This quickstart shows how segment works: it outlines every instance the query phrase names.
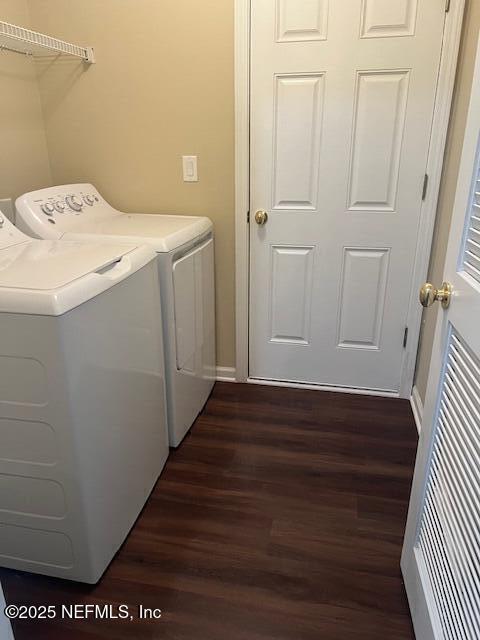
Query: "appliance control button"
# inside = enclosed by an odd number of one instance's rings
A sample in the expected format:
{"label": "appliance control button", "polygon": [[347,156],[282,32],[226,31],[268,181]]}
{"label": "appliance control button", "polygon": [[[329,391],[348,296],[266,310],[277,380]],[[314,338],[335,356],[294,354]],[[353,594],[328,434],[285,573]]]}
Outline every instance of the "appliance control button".
{"label": "appliance control button", "polygon": [[5,220],[3,216],[4,215],[0,215],[0,228],[2,228],[4,226]]}
{"label": "appliance control button", "polygon": [[59,202],[54,203],[54,207],[57,212],[61,213],[65,211],[65,203],[61,201],[57,201]]}
{"label": "appliance control button", "polygon": [[76,196],[67,196],[66,199],[66,204],[73,210],[79,212],[83,209],[83,204],[81,200]]}
{"label": "appliance control button", "polygon": [[87,195],[83,197],[84,202],[88,205],[92,207],[95,201],[94,197],[91,195]]}
{"label": "appliance control button", "polygon": [[51,216],[54,212],[55,209],[54,208],[53,204],[49,202],[45,203],[41,206],[42,211],[47,215]]}

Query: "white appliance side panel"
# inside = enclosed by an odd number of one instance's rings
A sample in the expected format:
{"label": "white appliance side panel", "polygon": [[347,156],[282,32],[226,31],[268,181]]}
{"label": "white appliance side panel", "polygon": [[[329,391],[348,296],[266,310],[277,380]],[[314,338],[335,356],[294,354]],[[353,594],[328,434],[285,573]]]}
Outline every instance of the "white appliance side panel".
{"label": "white appliance side panel", "polygon": [[82,498],[86,515],[88,534],[91,545],[93,577],[98,580],[135,522],[164,466],[169,452],[166,414],[165,373],[161,326],[161,313],[157,268],[155,260],[129,278],[105,293],[62,318],[62,337],[66,360],[69,364],[68,382],[74,426],[77,462],[82,482]]}
{"label": "white appliance side panel", "polygon": [[196,252],[192,252],[176,261],[173,265],[174,308],[175,320],[176,364],[178,370],[193,375],[197,374],[195,359],[197,347],[196,325],[198,321],[197,304],[198,293],[196,279]]}
{"label": "white appliance side panel", "polygon": [[212,351],[211,336],[215,331],[214,245],[212,238],[206,242],[178,260],[173,265],[173,276],[176,346],[177,350],[176,361],[178,370],[198,376],[214,375],[214,369],[212,361]]}
{"label": "white appliance side panel", "polygon": [[201,312],[203,341],[201,361],[202,376],[209,380],[214,380],[216,377],[216,340],[215,303],[215,266],[214,241],[210,240],[202,249],[199,255],[199,260],[200,276],[202,284]]}
{"label": "white appliance side panel", "polygon": [[[172,254],[159,254],[158,261],[163,311],[164,342],[165,346],[167,371],[167,386],[170,446],[177,447],[181,442],[205,404],[215,382],[216,355],[215,346],[215,294],[214,271],[214,240],[210,239],[175,261]],[[190,363],[194,363],[193,370],[179,369],[176,363],[185,359],[185,353],[190,353]],[[176,350],[180,338],[183,342],[180,346],[180,356]],[[185,339],[187,325],[189,329],[188,340]],[[177,326],[177,319],[180,314],[181,319]],[[193,322],[186,315],[193,317]],[[195,293],[192,297],[192,286]],[[194,349],[192,358],[192,345]],[[179,326],[183,331],[178,331]]]}
{"label": "white appliance side panel", "polygon": [[[1,313],[0,318],[0,437],[2,444],[0,455],[0,484],[7,493],[0,503],[0,566],[67,578],[82,579],[82,571],[88,572],[89,560],[89,548],[84,509],[81,499],[77,465],[73,450],[72,425],[66,381],[68,376],[59,333],[59,322],[57,318]],[[81,334],[75,339],[83,340]]]}

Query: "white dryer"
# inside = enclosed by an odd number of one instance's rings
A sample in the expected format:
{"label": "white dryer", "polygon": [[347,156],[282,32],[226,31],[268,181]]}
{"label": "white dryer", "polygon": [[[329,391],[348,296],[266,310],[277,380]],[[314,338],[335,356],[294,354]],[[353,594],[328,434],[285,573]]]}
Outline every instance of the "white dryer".
{"label": "white dryer", "polygon": [[168,450],[162,336],[158,329],[159,317],[158,279],[154,252],[147,246],[32,240],[0,215],[0,566],[91,583],[97,582],[126,537],[144,505],[166,461]]}
{"label": "white dryer", "polygon": [[74,239],[112,241],[145,242],[156,251],[159,273],[166,366],[168,419],[170,446],[177,447],[202,409],[213,387],[216,372],[215,339],[214,241],[212,223],[207,217],[200,217],[123,213],[111,207],[92,184],[74,184],[40,190],[23,195],[16,202],[16,224],[21,230],[35,237],[68,240]]}

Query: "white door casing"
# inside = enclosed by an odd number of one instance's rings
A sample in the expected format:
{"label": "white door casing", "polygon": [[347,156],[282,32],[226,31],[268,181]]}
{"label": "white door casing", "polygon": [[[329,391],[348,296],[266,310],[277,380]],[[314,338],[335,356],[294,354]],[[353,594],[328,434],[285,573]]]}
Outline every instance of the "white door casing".
{"label": "white door casing", "polygon": [[480,302],[480,52],[479,48],[447,254],[443,278],[453,286],[453,298],[448,310],[440,312],[437,324],[419,448],[416,465],[402,558],[402,567],[417,638],[424,640],[462,639],[469,640],[480,637],[480,547],[478,535],[480,528]]}
{"label": "white door casing", "polygon": [[426,170],[445,15],[442,0],[406,0],[397,4],[381,0],[312,0],[252,1],[251,29],[251,212],[265,208],[270,218],[263,228],[251,222],[250,375],[254,378],[399,392],[404,358],[403,340],[407,319],[422,202],[423,181]]}

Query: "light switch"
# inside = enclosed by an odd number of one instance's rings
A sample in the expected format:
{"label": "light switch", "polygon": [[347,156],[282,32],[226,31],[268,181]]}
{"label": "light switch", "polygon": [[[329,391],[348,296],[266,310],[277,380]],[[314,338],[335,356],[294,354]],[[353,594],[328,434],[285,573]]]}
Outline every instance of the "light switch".
{"label": "light switch", "polygon": [[183,156],[183,176],[184,182],[198,182],[197,156]]}

